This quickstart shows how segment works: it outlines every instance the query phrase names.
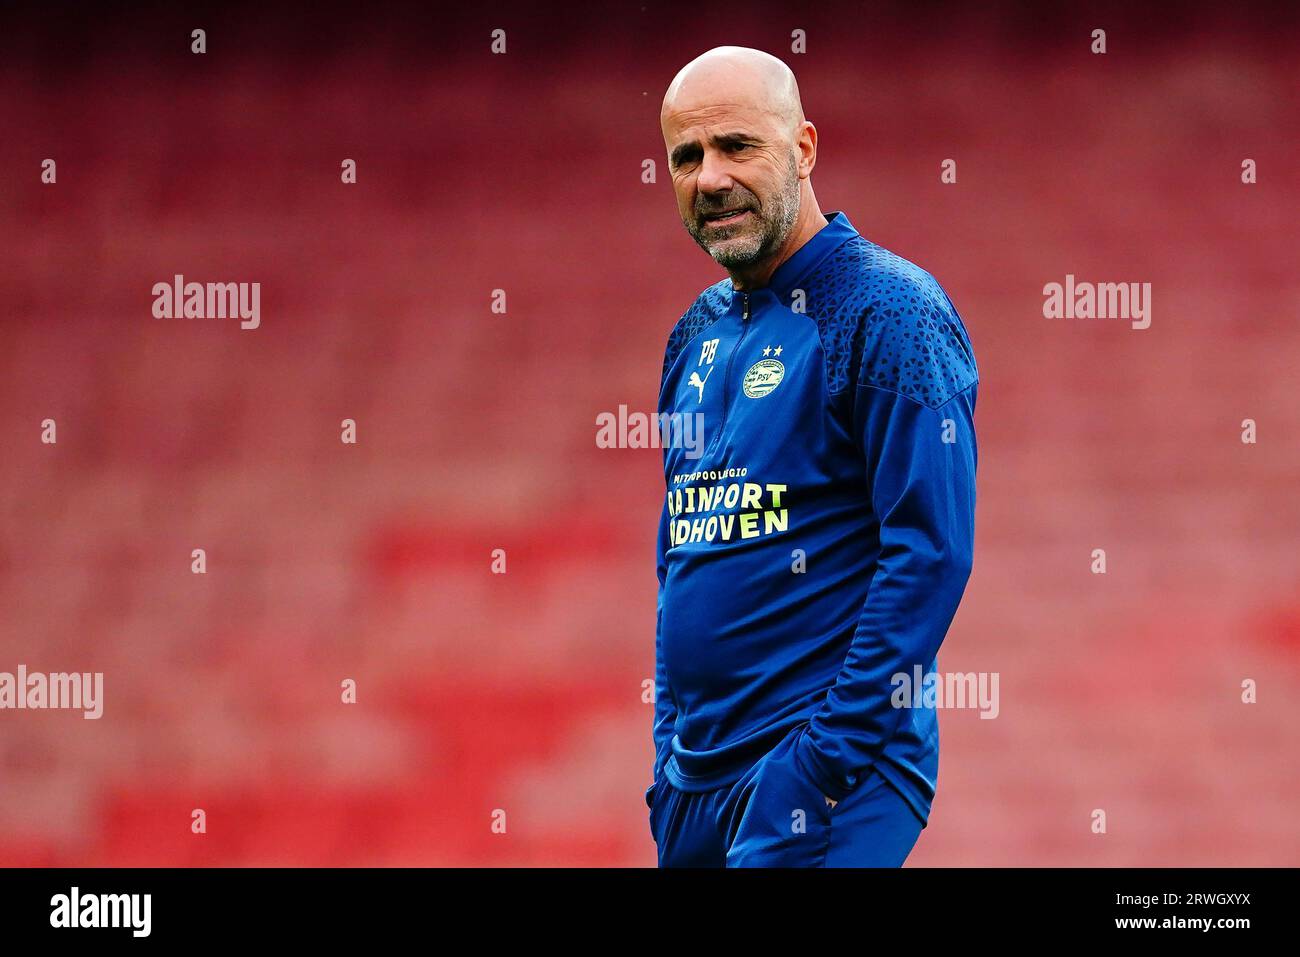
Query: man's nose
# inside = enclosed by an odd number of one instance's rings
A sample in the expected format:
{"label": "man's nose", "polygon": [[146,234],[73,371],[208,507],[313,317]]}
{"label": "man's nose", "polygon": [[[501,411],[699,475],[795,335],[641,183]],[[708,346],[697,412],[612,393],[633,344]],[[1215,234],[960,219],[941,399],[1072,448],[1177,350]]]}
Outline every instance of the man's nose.
{"label": "man's nose", "polygon": [[697,190],[706,194],[729,191],[734,185],[730,175],[730,165],[726,157],[716,151],[706,149],[701,161],[701,165],[696,182]]}

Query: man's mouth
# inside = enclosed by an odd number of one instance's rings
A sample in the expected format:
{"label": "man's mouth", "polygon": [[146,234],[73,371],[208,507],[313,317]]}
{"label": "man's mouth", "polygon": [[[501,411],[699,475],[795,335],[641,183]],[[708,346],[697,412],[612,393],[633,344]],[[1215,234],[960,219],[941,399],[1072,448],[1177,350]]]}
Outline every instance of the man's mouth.
{"label": "man's mouth", "polygon": [[746,215],[750,213],[749,208],[738,208],[740,209],[727,210],[705,214],[704,218],[704,222],[709,225],[727,225],[738,222]]}

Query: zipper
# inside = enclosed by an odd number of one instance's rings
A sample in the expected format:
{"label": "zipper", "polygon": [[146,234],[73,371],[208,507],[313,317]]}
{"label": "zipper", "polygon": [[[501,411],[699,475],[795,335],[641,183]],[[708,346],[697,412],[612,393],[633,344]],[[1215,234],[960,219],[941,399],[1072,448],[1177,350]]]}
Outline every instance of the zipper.
{"label": "zipper", "polygon": [[729,402],[728,398],[730,374],[734,358],[744,341],[749,329],[750,307],[750,298],[749,293],[745,291],[742,295],[742,331],[728,357],[722,385],[722,409],[717,432],[706,453],[711,452],[720,442],[726,423]]}

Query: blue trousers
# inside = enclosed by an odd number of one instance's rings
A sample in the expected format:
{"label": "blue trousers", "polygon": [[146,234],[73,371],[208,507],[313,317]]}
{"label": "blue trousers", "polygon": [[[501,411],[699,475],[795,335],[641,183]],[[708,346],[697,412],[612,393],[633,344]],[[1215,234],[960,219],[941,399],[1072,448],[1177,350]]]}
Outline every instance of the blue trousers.
{"label": "blue trousers", "polygon": [[873,768],[833,809],[791,755],[792,737],[787,738],[732,785],[704,792],[685,792],[673,787],[661,772],[647,794],[651,831],[657,845],[659,867],[901,867],[926,824],[897,790]]}

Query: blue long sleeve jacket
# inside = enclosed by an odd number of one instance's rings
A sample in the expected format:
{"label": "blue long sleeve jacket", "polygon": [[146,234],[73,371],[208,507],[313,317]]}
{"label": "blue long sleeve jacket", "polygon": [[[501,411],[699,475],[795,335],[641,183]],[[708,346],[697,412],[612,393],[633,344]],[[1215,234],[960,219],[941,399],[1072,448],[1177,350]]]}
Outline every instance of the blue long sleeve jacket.
{"label": "blue long sleeve jacket", "polygon": [[659,527],[654,775],[687,792],[729,785],[799,724],[796,760],[827,796],[841,800],[873,766],[902,792],[923,820],[928,820],[938,769],[938,719],[933,707],[898,707],[900,676],[936,671],[936,654],[953,618],[972,567],[976,458],[973,417],[978,379],[972,348],[956,309],[932,275],[860,236],[843,212],[831,212],[826,225],[779,267],[764,288],[741,292],[727,279],[706,289],[676,324],[667,343],[659,401],[660,416],[703,414],[704,442],[668,444],[664,451],[666,498]]}

